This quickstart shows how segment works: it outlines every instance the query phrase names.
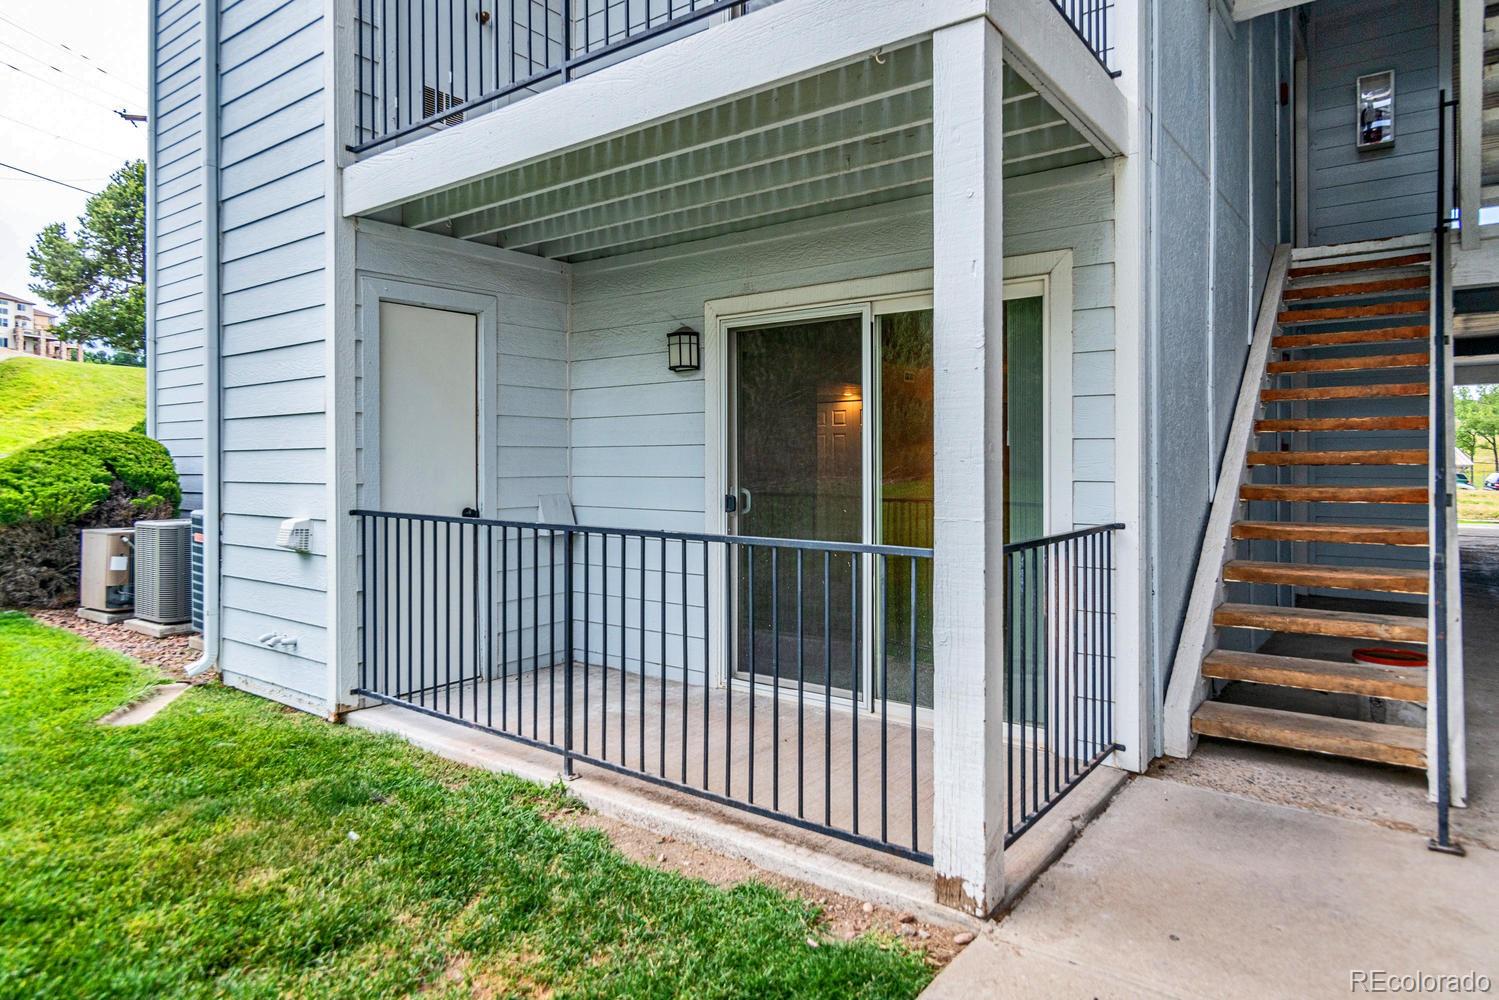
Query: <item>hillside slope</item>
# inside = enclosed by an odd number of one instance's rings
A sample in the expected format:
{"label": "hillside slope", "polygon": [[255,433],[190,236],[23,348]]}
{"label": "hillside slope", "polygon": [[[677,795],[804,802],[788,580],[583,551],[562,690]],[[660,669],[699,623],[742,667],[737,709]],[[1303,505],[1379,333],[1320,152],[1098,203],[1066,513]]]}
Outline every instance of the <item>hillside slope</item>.
{"label": "hillside slope", "polygon": [[145,417],[145,370],[141,368],[67,362],[35,357],[19,357],[0,361],[0,456],[40,439],[75,430],[129,430]]}

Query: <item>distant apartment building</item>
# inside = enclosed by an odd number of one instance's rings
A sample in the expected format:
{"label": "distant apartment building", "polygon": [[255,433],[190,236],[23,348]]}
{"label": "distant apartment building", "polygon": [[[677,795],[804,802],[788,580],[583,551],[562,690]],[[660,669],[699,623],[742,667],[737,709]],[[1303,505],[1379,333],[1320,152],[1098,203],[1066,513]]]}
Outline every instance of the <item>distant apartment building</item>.
{"label": "distant apartment building", "polygon": [[33,301],[0,292],[0,356],[28,354],[62,360],[83,361],[82,345],[67,343],[51,331],[57,320],[57,315],[36,305]]}

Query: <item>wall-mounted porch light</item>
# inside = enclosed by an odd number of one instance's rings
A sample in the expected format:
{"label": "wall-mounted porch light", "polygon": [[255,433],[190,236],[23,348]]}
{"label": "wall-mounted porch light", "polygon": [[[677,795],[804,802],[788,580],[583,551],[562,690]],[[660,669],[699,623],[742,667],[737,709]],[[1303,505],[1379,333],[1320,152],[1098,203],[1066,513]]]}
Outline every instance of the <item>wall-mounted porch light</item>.
{"label": "wall-mounted porch light", "polygon": [[700,334],[689,327],[684,326],[667,335],[668,354],[668,368],[674,372],[688,372],[700,370]]}

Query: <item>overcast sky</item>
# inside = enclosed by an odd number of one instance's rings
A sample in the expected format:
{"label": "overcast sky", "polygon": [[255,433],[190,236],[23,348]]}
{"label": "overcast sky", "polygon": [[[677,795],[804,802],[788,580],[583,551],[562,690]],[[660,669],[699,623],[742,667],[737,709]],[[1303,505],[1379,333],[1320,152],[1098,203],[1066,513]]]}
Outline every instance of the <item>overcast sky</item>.
{"label": "overcast sky", "polygon": [[25,255],[37,232],[50,221],[66,222],[71,232],[87,198],[85,193],[18,173],[13,166],[94,192],[127,160],[145,157],[146,129],[120,120],[110,109],[128,108],[133,114],[146,112],[146,4],[138,0],[0,0],[0,164],[0,199],[0,289],[33,300]]}

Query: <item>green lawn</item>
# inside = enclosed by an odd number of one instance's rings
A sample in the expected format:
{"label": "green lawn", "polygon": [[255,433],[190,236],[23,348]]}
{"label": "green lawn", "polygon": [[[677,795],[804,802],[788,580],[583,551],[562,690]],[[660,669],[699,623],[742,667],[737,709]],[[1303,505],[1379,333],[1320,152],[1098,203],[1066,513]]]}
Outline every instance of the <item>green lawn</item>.
{"label": "green lawn", "polygon": [[1499,491],[1476,489],[1455,491],[1457,502],[1459,519],[1463,521],[1499,521]]}
{"label": "green lawn", "polygon": [[102,728],[93,721],[158,680],[138,664],[16,614],[0,614],[0,913],[0,997],[274,997],[495,996],[668,997],[912,997],[931,977],[920,956],[887,939],[820,940],[816,909],[755,883],[726,889],[630,863],[600,833],[548,821],[574,807],[561,791],[448,764],[393,739],[339,727],[218,686],[195,688],[144,727]]}
{"label": "green lawn", "polygon": [[144,418],[145,412],[145,369],[88,363],[74,363],[36,357],[19,357],[0,361],[0,457],[42,438],[77,430],[128,430]]}

